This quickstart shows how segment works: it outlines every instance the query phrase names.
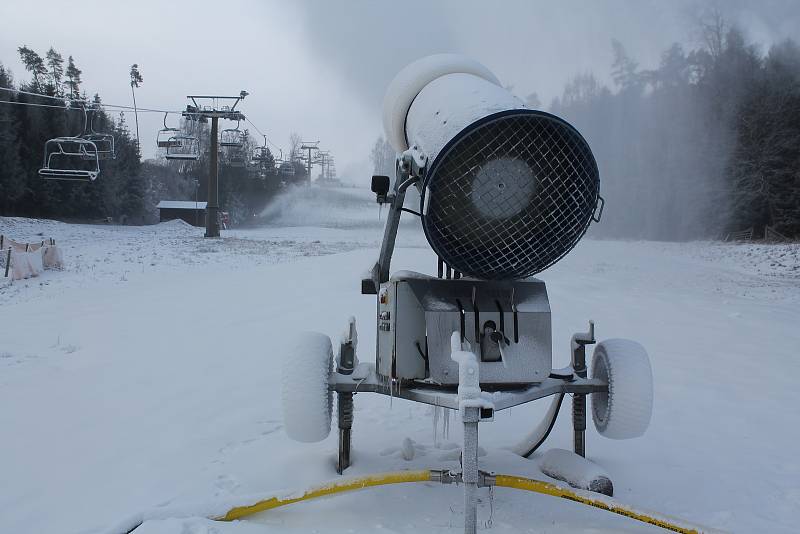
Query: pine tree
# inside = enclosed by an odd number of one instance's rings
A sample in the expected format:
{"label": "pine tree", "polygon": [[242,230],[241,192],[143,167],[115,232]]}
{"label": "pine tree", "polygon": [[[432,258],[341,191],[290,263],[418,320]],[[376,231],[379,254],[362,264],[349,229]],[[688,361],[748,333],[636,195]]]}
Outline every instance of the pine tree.
{"label": "pine tree", "polygon": [[134,107],[136,130],[136,135],[137,149],[140,153],[139,125],[138,120],[138,109],[136,103],[134,88],[138,88],[143,82],[143,78],[139,70],[138,64],[132,64],[130,71],[130,83]]}
{"label": "pine tree", "polygon": [[[13,116],[7,106],[0,106],[0,213],[7,214],[14,214],[16,202],[21,199],[25,191],[25,185],[24,172],[19,155],[19,149]],[[13,88],[13,82],[9,73],[0,63],[0,87]]]}
{"label": "pine tree", "polygon": [[47,69],[43,60],[35,51],[24,45],[18,48],[21,60],[27,71],[33,75],[33,83],[34,89],[38,91],[42,89],[42,83],[47,73]]}
{"label": "pine tree", "polygon": [[612,78],[617,86],[623,91],[641,89],[643,85],[642,77],[638,70],[638,63],[629,57],[620,41],[612,38],[612,47],[614,58],[612,66]]}
{"label": "pine tree", "polygon": [[62,83],[64,73],[63,62],[63,57],[51,46],[46,55],[46,63],[49,70],[48,73],[50,80],[50,84],[53,89],[53,94],[58,95],[63,94]]}
{"label": "pine tree", "polygon": [[80,94],[80,84],[82,83],[81,76],[82,72],[75,64],[73,57],[71,54],[68,58],[68,64],[65,72],[66,78],[65,87],[66,85],[68,96],[73,99],[77,99]]}

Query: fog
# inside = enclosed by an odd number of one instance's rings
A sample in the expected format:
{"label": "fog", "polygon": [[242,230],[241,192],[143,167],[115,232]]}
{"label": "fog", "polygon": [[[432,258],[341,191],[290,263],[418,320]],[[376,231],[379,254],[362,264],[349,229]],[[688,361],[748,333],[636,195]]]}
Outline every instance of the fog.
{"label": "fog", "polygon": [[[490,2],[448,0],[439,3],[417,0],[402,2],[358,0],[340,2],[230,1],[223,6],[206,0],[168,3],[148,0],[118,5],[92,0],[78,8],[50,0],[34,4],[5,2],[0,5],[0,60],[20,79],[27,79],[15,49],[23,43],[43,53],[52,45],[66,56],[72,54],[83,71],[86,91],[100,93],[107,102],[130,104],[127,70],[132,62],[140,65],[145,81],[137,95],[140,107],[181,109],[187,94],[210,92],[237,94],[242,88],[252,93],[241,109],[278,145],[285,147],[292,131],[321,142],[336,155],[341,174],[360,182],[369,173],[368,154],[371,142],[381,131],[379,107],[383,91],[399,67],[425,54],[448,51],[470,54],[496,72],[501,81],[523,97],[535,91],[545,104],[558,95],[572,74],[590,71],[607,81],[612,59],[610,40],[617,37],[643,65],[656,65],[660,52],[672,42],[692,39],[687,19],[698,3],[686,0],[674,1],[534,2],[525,0]],[[720,7],[764,45],[792,34],[800,25],[795,1],[720,1]],[[153,139],[162,117],[149,113],[140,117],[144,156],[155,155]]]}
{"label": "fog", "polygon": [[[556,2],[521,0],[490,2],[471,0],[411,1],[230,1],[223,6],[206,0],[167,3],[148,0],[120,5],[92,0],[82,4],[82,8],[48,0],[34,4],[4,2],[0,9],[0,62],[11,69],[18,82],[31,78],[20,63],[16,48],[24,44],[44,54],[51,45],[65,56],[72,55],[83,72],[84,88],[90,95],[98,91],[106,103],[131,104],[128,68],[138,62],[145,81],[136,93],[139,107],[178,110],[186,104],[185,95],[201,93],[236,94],[243,88],[251,93],[240,108],[269,138],[273,150],[286,149],[292,131],[309,140],[317,140],[336,157],[340,179],[365,185],[372,170],[369,151],[381,133],[380,112],[383,91],[396,72],[411,60],[436,52],[457,52],[473,56],[494,71],[502,82],[523,99],[535,93],[542,108],[549,109],[575,74],[592,73],[599,84],[616,90],[611,74],[614,57],[611,42],[616,38],[642,70],[658,68],[662,53],[677,41],[688,51],[703,44],[696,23],[700,14],[717,7],[731,24],[740,27],[748,42],[756,43],[763,52],[800,29],[800,9],[794,0],[731,0],[726,2],[609,0],[598,2],[571,0]],[[155,136],[163,118],[159,113],[139,113],[143,157],[155,156]],[[593,122],[588,128],[600,151],[601,169],[611,173],[611,191],[615,191],[612,153],[625,148],[604,144],[602,127]],[[590,123],[573,109],[567,111],[580,124]],[[617,105],[617,114],[629,114],[632,110]],[[126,112],[126,122],[133,128],[132,113]],[[679,150],[671,160],[687,159]],[[702,173],[693,175],[694,181],[707,179]]]}

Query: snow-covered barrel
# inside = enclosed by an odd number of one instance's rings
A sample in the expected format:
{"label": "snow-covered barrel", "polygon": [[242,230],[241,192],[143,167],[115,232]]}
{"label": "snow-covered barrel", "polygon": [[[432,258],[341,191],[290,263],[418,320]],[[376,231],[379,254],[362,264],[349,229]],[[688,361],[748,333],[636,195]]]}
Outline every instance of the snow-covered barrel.
{"label": "snow-covered barrel", "polygon": [[453,54],[441,54],[424,58],[409,65],[396,76],[386,92],[383,117],[387,138],[398,153],[413,147],[427,156],[429,162],[421,197],[422,224],[427,238],[435,252],[450,266],[466,275],[495,280],[524,278],[544,270],[570,251],[587,230],[598,204],[599,192],[599,173],[591,150],[579,132],[564,120],[545,112],[527,109],[523,102],[506,90],[488,69],[472,59]]}

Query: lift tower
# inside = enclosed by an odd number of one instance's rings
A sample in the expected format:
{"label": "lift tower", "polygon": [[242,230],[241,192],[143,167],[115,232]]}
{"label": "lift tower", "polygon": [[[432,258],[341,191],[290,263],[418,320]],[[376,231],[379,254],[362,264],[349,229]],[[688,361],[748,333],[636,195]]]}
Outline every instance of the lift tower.
{"label": "lift tower", "polygon": [[[207,207],[206,212],[206,230],[205,237],[220,237],[220,232],[218,215],[219,211],[218,188],[218,160],[219,156],[218,139],[218,119],[237,121],[245,120],[245,116],[235,109],[238,103],[246,97],[249,93],[244,90],[237,96],[191,95],[187,96],[192,102],[183,113],[184,117],[191,120],[211,120],[209,170]],[[209,102],[201,106],[197,100]],[[221,104],[233,100],[232,104]]]}
{"label": "lift tower", "polygon": [[316,151],[319,150],[318,143],[319,145],[319,141],[309,142],[311,141],[302,141],[300,149],[303,150],[307,150],[307,156],[306,160],[307,166],[307,185],[310,185],[311,181],[311,169],[313,161],[312,154],[312,150]]}
{"label": "lift tower", "polygon": [[329,158],[330,154],[329,150],[324,151],[319,149],[317,153],[318,158],[317,161],[321,167],[321,171],[320,178],[323,183],[327,178],[327,165]]}

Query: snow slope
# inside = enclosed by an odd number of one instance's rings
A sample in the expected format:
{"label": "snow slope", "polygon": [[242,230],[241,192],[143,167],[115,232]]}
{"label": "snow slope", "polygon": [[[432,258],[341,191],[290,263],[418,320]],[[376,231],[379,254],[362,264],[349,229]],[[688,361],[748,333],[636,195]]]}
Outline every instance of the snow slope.
{"label": "snow slope", "polygon": [[[239,496],[296,488],[334,478],[335,435],[318,444],[291,443],[282,431],[279,371],[293,333],[314,328],[336,339],[352,314],[360,321],[360,360],[372,359],[374,300],[359,294],[361,273],[374,261],[382,233],[375,206],[364,191],[314,190],[263,228],[227,231],[223,240],[203,240],[202,230],[175,222],[146,227],[70,225],[49,221],[0,218],[0,232],[21,240],[41,234],[56,238],[65,249],[66,269],[0,289],[0,533],[98,533],[138,511],[233,499]],[[800,499],[800,462],[796,454],[800,423],[795,380],[800,370],[796,349],[800,341],[800,247],[698,243],[684,244],[585,240],[563,261],[541,275],[548,285],[553,312],[555,367],[567,364],[569,336],[594,318],[599,338],[632,337],[650,351],[655,383],[655,406],[650,430],[640,439],[611,442],[589,429],[587,454],[611,475],[619,501],[734,532],[795,532]],[[200,517],[147,521],[136,533],[376,532],[460,532],[462,505],[460,487],[419,485],[377,489],[289,507],[231,524],[213,523]],[[409,468],[451,468],[457,466],[458,425],[452,420],[449,439],[434,439],[431,408],[363,393],[356,396],[353,475]],[[482,490],[478,519],[495,532],[656,532],[629,520],[546,496]],[[505,449],[537,423],[548,402],[539,402],[498,413],[494,422],[481,424],[482,469],[545,479],[534,458],[526,461]],[[435,259],[414,223],[404,226],[393,268],[435,273]],[[546,446],[570,449],[571,438],[567,402]],[[322,212],[306,217],[307,208],[334,194],[343,199],[328,221]]]}

